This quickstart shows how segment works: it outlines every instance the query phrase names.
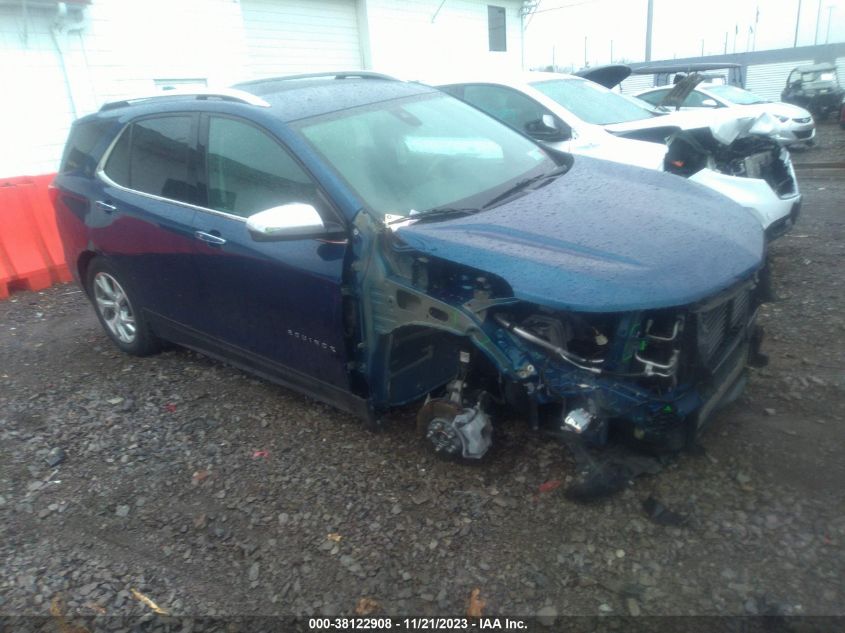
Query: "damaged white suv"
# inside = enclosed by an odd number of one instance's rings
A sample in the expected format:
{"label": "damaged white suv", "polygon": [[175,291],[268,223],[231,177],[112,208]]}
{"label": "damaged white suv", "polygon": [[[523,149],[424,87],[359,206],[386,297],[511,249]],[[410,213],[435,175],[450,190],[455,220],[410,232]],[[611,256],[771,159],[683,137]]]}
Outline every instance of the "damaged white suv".
{"label": "damaged white suv", "polygon": [[569,152],[673,173],[713,189],[754,212],[760,221],[769,240],[779,237],[791,228],[800,212],[801,198],[788,150],[775,141],[780,123],[770,115],[740,116],[730,112],[674,112],[660,115],[633,100],[586,79],[558,73],[524,72],[507,78],[500,75],[493,79],[476,76],[468,79],[435,82],[439,88],[463,100],[550,147]]}

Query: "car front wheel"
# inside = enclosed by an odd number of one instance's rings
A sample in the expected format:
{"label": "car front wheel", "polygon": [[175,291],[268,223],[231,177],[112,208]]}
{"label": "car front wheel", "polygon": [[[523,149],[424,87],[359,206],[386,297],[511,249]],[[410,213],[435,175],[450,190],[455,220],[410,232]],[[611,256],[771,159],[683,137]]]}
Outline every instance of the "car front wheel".
{"label": "car front wheel", "polygon": [[160,342],[150,329],[137,301],[129,289],[127,284],[104,260],[96,259],[89,268],[87,278],[87,286],[99,320],[105,331],[117,346],[126,353],[139,356],[149,355],[159,350]]}

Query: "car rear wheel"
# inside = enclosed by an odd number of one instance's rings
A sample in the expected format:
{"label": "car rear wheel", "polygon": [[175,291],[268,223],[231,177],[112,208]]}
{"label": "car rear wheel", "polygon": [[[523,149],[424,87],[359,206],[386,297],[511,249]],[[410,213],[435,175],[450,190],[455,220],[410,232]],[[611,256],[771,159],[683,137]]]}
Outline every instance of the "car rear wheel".
{"label": "car rear wheel", "polygon": [[132,355],[143,356],[157,352],[160,348],[160,341],[151,331],[139,305],[124,279],[104,260],[96,259],[89,267],[87,278],[87,286],[99,320],[106,333],[121,350]]}

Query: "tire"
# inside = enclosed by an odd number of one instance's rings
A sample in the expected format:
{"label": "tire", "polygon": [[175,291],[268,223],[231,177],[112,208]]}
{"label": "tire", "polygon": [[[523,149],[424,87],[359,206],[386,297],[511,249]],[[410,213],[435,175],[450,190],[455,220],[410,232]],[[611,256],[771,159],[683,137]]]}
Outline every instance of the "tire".
{"label": "tire", "polygon": [[96,258],[90,263],[86,277],[86,285],[97,316],[104,330],[119,349],[128,354],[136,356],[144,356],[159,352],[162,343],[152,332],[134,293],[124,277],[119,273],[104,259]]}

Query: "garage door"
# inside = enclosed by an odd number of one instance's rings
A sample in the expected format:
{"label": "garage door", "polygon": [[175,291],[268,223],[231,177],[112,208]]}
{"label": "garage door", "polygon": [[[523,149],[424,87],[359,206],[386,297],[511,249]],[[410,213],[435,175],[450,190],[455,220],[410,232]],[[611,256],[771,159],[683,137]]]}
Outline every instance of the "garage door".
{"label": "garage door", "polygon": [[327,70],[359,69],[363,66],[359,42],[355,0],[248,0],[242,0],[242,12],[244,21],[251,74],[256,78],[291,73]]}

